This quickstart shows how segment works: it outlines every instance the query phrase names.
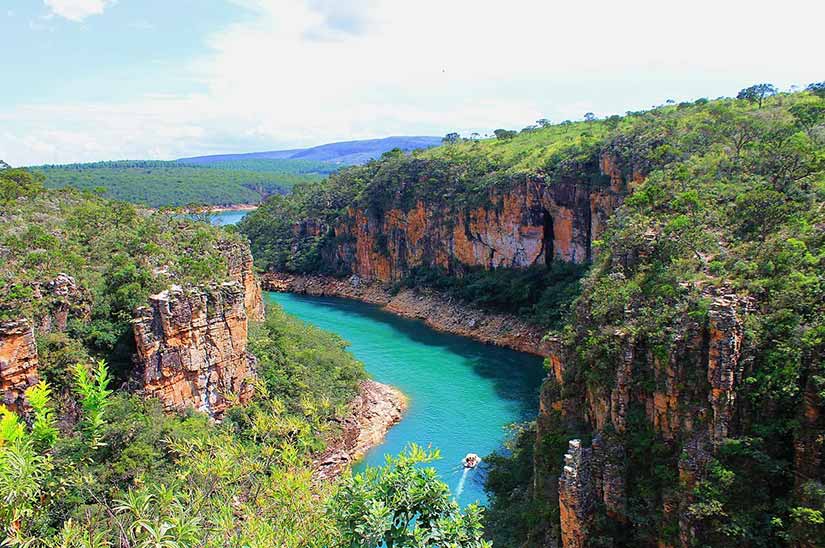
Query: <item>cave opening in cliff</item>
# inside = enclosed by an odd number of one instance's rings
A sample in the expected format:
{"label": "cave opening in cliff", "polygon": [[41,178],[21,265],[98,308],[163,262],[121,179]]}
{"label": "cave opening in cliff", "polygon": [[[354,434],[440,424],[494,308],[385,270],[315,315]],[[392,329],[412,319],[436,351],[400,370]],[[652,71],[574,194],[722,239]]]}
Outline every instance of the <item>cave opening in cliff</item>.
{"label": "cave opening in cliff", "polygon": [[543,239],[542,243],[544,255],[544,261],[547,266],[552,263],[554,255],[554,242],[553,219],[550,213],[545,208],[543,211]]}

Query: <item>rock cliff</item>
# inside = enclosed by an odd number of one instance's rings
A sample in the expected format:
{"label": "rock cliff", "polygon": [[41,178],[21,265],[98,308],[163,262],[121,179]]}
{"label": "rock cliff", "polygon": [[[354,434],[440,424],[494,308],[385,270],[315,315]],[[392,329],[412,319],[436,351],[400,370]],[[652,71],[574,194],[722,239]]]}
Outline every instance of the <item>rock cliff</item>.
{"label": "rock cliff", "polygon": [[249,320],[258,321],[264,319],[264,305],[260,283],[255,274],[252,255],[247,244],[234,241],[220,241],[217,245],[227,263],[227,271],[229,279],[237,281],[243,287],[245,308]]}
{"label": "rock cliff", "polygon": [[[396,206],[385,211],[374,208],[363,209],[351,206],[332,228],[335,239],[321,251],[325,265],[336,271],[356,274],[364,278],[390,281],[402,279],[411,269],[421,266],[442,268],[450,272],[458,272],[467,267],[497,268],[502,267],[521,268],[549,263],[554,260],[582,263],[590,261],[594,254],[593,243],[603,233],[606,220],[621,203],[625,184],[621,175],[615,174],[610,186],[594,186],[578,181],[548,183],[540,178],[527,178],[513,183],[511,188],[491,187],[480,205],[455,206],[436,199],[420,199],[411,207]],[[310,219],[295,225],[293,233],[296,238],[315,237],[328,231],[317,219]]]}
{"label": "rock cliff", "polygon": [[[662,546],[693,546],[695,525],[688,511],[693,488],[704,475],[708,463],[724,439],[737,433],[740,407],[736,400],[747,358],[743,355],[744,325],[750,302],[724,288],[705,291],[711,305],[705,322],[686,317],[681,320],[679,341],[668,355],[661,355],[648,345],[623,332],[612,334],[618,351],[600,382],[584,382],[573,348],[551,341],[550,373],[542,389],[538,432],[536,468],[536,492],[545,497],[558,497],[560,517],[559,528],[552,536],[561,539],[563,548],[588,547],[589,529],[598,512],[619,524],[626,522],[627,483],[633,478],[632,461],[641,457],[636,452],[649,449],[632,446],[628,423],[634,420],[634,432],[649,431],[665,444],[663,464],[677,470],[681,487],[662,498],[661,514],[678,528],[677,542],[660,538]],[[586,445],[578,440],[572,441],[562,464],[539,451],[546,436],[565,431],[585,432],[593,442]]]}
{"label": "rock cliff", "polygon": [[176,286],[150,298],[149,306],[140,309],[133,323],[137,352],[135,375],[145,395],[159,398],[168,410],[180,410],[191,407],[217,418],[234,402],[247,402],[252,395],[256,361],[254,357],[246,351],[248,323],[245,290],[239,282],[233,281],[215,287],[182,289]]}
{"label": "rock cliff", "polygon": [[25,390],[38,382],[38,358],[33,329],[27,319],[0,323],[0,390],[2,390],[2,403],[11,409],[18,409],[25,405],[24,394]]}

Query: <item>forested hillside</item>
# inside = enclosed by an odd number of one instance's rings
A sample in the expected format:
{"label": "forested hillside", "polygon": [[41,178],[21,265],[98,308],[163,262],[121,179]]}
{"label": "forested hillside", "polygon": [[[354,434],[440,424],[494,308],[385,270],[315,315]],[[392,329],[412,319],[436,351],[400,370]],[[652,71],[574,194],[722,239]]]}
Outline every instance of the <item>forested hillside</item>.
{"label": "forested hillside", "polygon": [[178,162],[148,161],[123,161],[82,164],[32,166],[31,171],[44,175],[46,188],[60,188],[69,186],[83,190],[98,191],[105,197],[152,207],[170,207],[198,204],[212,205],[257,204],[271,194],[287,193],[295,184],[319,180],[337,167],[326,163],[303,160],[254,160],[239,162],[220,162],[206,165],[186,164]]}
{"label": "forested hillside", "polygon": [[499,545],[630,546],[822,546],[825,505],[825,423],[825,338],[825,82],[798,93],[779,93],[767,83],[742,90],[736,99],[699,100],[603,119],[496,132],[497,139],[478,141],[452,136],[445,146],[413,154],[391,153],[370,164],[341,171],[325,181],[297,186],[290,196],[274,196],[240,224],[261,267],[274,270],[366,277],[392,284],[429,285],[485,307],[525,315],[554,328],[539,421],[525,429],[511,456],[495,458],[489,484],[494,498],[490,530]]}

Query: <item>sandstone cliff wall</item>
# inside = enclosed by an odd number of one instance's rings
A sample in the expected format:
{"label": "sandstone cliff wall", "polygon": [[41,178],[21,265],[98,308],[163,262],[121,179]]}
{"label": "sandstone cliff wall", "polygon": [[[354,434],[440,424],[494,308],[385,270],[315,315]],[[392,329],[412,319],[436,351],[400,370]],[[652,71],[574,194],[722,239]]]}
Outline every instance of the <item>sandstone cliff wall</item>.
{"label": "sandstone cliff wall", "polygon": [[33,329],[30,323],[24,319],[0,323],[0,389],[2,393],[2,404],[15,411],[25,405],[24,396],[25,390],[38,382],[38,358]]}
{"label": "sandstone cliff wall", "polygon": [[[620,523],[626,522],[626,483],[631,472],[628,468],[629,454],[625,435],[631,408],[640,409],[649,428],[672,448],[681,486],[677,495],[666,497],[661,512],[679,526],[679,546],[691,546],[694,539],[693,525],[687,512],[693,486],[702,478],[708,461],[724,439],[737,434],[738,420],[737,391],[741,384],[746,359],[742,354],[745,318],[750,301],[725,290],[708,290],[707,296],[711,303],[707,321],[701,322],[685,316],[679,329],[680,339],[668,356],[657,355],[641,341],[621,332],[614,334],[621,351],[607,370],[610,377],[599,383],[582,383],[580,374],[573,366],[575,349],[565,348],[556,341],[551,346],[550,373],[542,389],[538,430],[535,489],[539,496],[558,496],[560,512],[560,530],[554,533],[564,548],[587,546],[589,528],[597,511]],[[588,432],[593,441],[587,446],[573,441],[562,465],[553,461],[553,456],[540,454],[541,441],[547,433],[557,432],[566,428]],[[659,546],[673,546],[663,542]]]}
{"label": "sandstone cliff wall", "polygon": [[248,320],[257,321],[264,319],[264,304],[260,284],[255,274],[252,255],[249,246],[243,243],[228,241],[224,241],[217,244],[227,262],[227,269],[229,278],[241,284],[244,292],[244,299]]}
{"label": "sandstone cliff wall", "polygon": [[266,273],[261,280],[266,290],[288,292],[318,296],[333,296],[353,299],[382,306],[386,310],[403,317],[425,321],[427,325],[437,330],[467,337],[483,342],[541,356],[550,356],[550,348],[544,340],[545,330],[508,315],[484,312],[431,291],[417,291],[408,289],[392,294],[386,285],[376,281],[365,281],[357,276],[343,279],[321,276],[294,275],[278,273]]}
{"label": "sandstone cliff wall", "polygon": [[137,352],[137,364],[136,377],[144,393],[160,399],[168,410],[180,410],[191,407],[217,418],[234,402],[246,402],[252,397],[256,360],[247,350],[248,317],[243,286],[234,280],[216,287],[183,289],[176,286],[150,298],[149,306],[140,309],[133,323]]}
{"label": "sandstone cliff wall", "polygon": [[604,232],[607,219],[620,204],[627,191],[628,180],[609,157],[603,157],[600,167],[610,185],[594,185],[587,181],[572,180],[550,183],[539,177],[521,179],[506,187],[492,187],[477,205],[463,205],[435,196],[422,198],[410,205],[393,204],[388,210],[367,209],[351,206],[333,226],[327,226],[319,219],[306,219],[292,227],[295,239],[314,238],[333,232],[334,238],[320,250],[325,266],[334,270],[386,282],[402,279],[411,269],[421,266],[442,268],[456,274],[468,267],[495,268],[504,267],[521,268],[549,263],[555,260],[580,263],[591,261],[595,253],[593,244]]}

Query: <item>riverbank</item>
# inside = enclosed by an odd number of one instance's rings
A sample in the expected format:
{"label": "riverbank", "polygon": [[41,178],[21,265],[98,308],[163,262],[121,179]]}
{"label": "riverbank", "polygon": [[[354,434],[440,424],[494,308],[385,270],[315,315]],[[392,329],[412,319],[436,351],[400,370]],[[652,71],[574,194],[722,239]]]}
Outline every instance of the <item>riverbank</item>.
{"label": "riverbank", "polygon": [[231,204],[229,205],[208,206],[207,209],[211,212],[219,213],[221,212],[244,211],[253,211],[257,209],[261,206],[258,204]]}
{"label": "riverbank", "polygon": [[346,467],[357,461],[370,449],[380,444],[391,427],[399,422],[407,408],[407,398],[397,389],[388,385],[369,380],[360,383],[358,395],[349,403],[347,416],[340,421],[341,433],[332,440],[326,450],[316,458],[313,475],[316,479],[323,480],[334,478],[341,474]]}
{"label": "riverbank", "polygon": [[403,289],[394,295],[384,283],[364,281],[355,275],[345,279],[313,275],[295,275],[280,273],[267,273],[262,276],[262,285],[266,290],[320,296],[331,296],[352,299],[381,306],[387,311],[403,317],[424,321],[430,327],[439,331],[471,338],[478,341],[544,357],[551,356],[551,345],[543,340],[546,330],[527,323],[513,316],[482,311],[431,290]]}

